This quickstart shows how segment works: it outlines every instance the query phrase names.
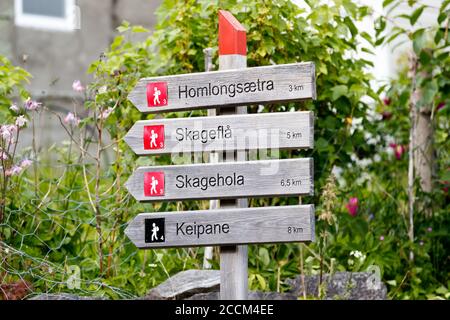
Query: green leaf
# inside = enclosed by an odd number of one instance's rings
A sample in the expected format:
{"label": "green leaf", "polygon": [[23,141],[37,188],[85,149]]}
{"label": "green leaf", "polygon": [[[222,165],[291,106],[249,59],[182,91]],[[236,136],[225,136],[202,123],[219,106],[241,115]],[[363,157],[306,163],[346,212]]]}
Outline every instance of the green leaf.
{"label": "green leaf", "polygon": [[386,283],[392,286],[396,286],[397,284],[396,280],[389,280],[387,281],[386,282]]}
{"label": "green leaf", "polygon": [[412,38],[413,36],[413,47],[414,51],[418,56],[420,52],[425,46],[426,44],[426,35],[425,30],[426,29],[422,28],[413,33]]}
{"label": "green leaf", "polygon": [[268,266],[270,263],[270,258],[268,250],[264,247],[260,247],[262,248],[259,248],[259,256],[261,261],[264,266]]}
{"label": "green leaf", "polygon": [[402,29],[398,28],[400,29],[398,30],[388,37],[386,41],[388,43],[392,42],[394,40],[400,35],[404,33],[406,33],[406,31]]}
{"label": "green leaf", "polygon": [[124,39],[124,36],[122,35],[120,35],[116,37],[115,38],[112,44],[111,45],[111,50],[116,50],[122,43]]}
{"label": "green leaf", "polygon": [[442,176],[441,178],[443,181],[447,181],[450,182],[450,171],[446,171]]}
{"label": "green leaf", "polygon": [[403,13],[405,14],[400,14],[394,17],[397,18],[402,18],[408,20],[410,20],[410,15]]}
{"label": "green leaf", "polygon": [[446,0],[442,2],[441,6],[439,11],[442,12],[443,12],[450,3],[450,0]]}
{"label": "green leaf", "polygon": [[437,20],[440,25],[445,19],[446,19],[448,15],[444,12],[441,12],[439,15]]}
{"label": "green leaf", "polygon": [[264,278],[259,274],[256,274],[256,279],[258,280],[259,284],[260,285],[262,290],[265,290],[266,288],[266,282]]}
{"label": "green leaf", "polygon": [[365,52],[369,54],[374,55],[375,53],[371,50],[367,48],[364,47],[360,50],[363,52]]}
{"label": "green leaf", "polygon": [[372,44],[373,43],[372,38],[368,33],[364,31],[365,32],[363,32],[360,34],[361,36],[362,37],[367,41]]}
{"label": "green leaf", "polygon": [[315,142],[315,146],[319,153],[320,152],[324,152],[328,151],[328,141],[321,137]]}
{"label": "green leaf", "polygon": [[3,230],[4,238],[8,240],[10,238],[11,234],[11,229],[9,228],[4,228]]}
{"label": "green leaf", "polygon": [[425,50],[424,50],[422,51],[421,51],[419,56],[419,60],[422,66],[423,65],[427,65],[431,62],[432,56],[430,52]]}
{"label": "green leaf", "polygon": [[[398,1],[396,2],[391,6],[390,7],[387,11],[386,14],[387,16],[391,15],[392,11],[393,13],[397,7],[401,5],[399,4],[402,4],[402,1]],[[386,8],[385,6],[384,8]]]}
{"label": "green leaf", "polygon": [[123,21],[123,22],[117,29],[119,33],[122,33],[128,30],[129,30],[130,26],[130,23],[127,21]]}
{"label": "green leaf", "polygon": [[344,18],[344,23],[346,24],[350,31],[352,35],[352,37],[354,37],[358,34],[358,30],[351,19],[348,16]]}
{"label": "green leaf", "polygon": [[265,47],[264,46],[260,46],[256,51],[256,53],[262,57],[266,56],[267,52]]}
{"label": "green leaf", "polygon": [[375,34],[377,38],[384,30],[386,26],[386,21],[384,17],[379,17],[379,18],[375,20],[375,29],[376,33]]}
{"label": "green leaf", "polygon": [[394,0],[384,0],[382,4],[383,8],[384,8],[390,5]]}
{"label": "green leaf", "polygon": [[341,97],[347,95],[348,91],[348,89],[346,85],[338,85],[332,88],[332,100],[335,101]]}
{"label": "green leaf", "polygon": [[410,17],[410,22],[412,26],[415,24],[423,12],[425,8],[425,4],[414,11]]}
{"label": "green leaf", "polygon": [[445,294],[448,292],[448,289],[443,286],[441,286],[437,289],[436,289],[435,293],[436,291],[436,293],[444,295]]}
{"label": "green leaf", "polygon": [[319,74],[320,73],[326,75],[328,74],[328,70],[326,64],[324,63],[320,63],[318,64],[317,65]]}
{"label": "green leaf", "polygon": [[133,26],[131,30],[132,30],[133,33],[145,33],[150,32],[150,31],[142,26]]}
{"label": "green leaf", "polygon": [[384,41],[385,37],[380,37],[382,38],[378,38],[375,43],[375,46],[377,46],[381,45]]}
{"label": "green leaf", "polygon": [[192,48],[193,49],[189,49],[187,54],[190,55],[195,55],[197,52],[197,50]]}

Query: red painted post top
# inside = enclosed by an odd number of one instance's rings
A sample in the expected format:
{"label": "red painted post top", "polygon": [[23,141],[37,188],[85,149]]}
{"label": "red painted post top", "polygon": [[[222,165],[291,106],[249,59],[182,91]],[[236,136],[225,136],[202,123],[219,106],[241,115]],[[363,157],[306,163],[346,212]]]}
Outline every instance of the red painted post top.
{"label": "red painted post top", "polygon": [[219,55],[229,55],[236,54],[245,56],[247,52],[246,41],[246,30],[239,22],[230,12],[223,10],[219,10]]}

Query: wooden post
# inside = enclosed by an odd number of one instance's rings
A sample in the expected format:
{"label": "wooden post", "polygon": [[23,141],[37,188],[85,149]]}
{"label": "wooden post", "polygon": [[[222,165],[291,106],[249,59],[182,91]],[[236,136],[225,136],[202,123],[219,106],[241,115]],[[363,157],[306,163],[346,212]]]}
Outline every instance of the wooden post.
{"label": "wooden post", "polygon": [[[225,300],[243,300],[248,298],[248,245],[238,245],[236,246],[224,246],[220,247],[220,299]],[[229,11],[219,10],[219,70],[234,69],[242,69],[247,67],[246,30]],[[243,208],[248,206],[248,199],[236,199],[234,200],[220,201],[220,208],[233,208],[231,207]],[[227,152],[225,161],[246,161],[246,151],[238,151],[235,156],[234,152]],[[218,115],[234,113],[241,114],[247,113],[247,106],[238,106],[240,107],[218,110]]]}
{"label": "wooden post", "polygon": [[[211,269],[212,265],[209,261],[213,258],[213,247],[205,247],[204,251],[203,268],[206,269]],[[212,71],[212,48],[204,48],[205,60],[205,72]],[[218,162],[218,152],[210,152],[209,155],[209,162],[214,163]],[[210,210],[214,210],[218,208],[219,204],[219,200],[209,200],[209,206]],[[208,117],[212,117],[216,116],[216,109],[208,109]]]}

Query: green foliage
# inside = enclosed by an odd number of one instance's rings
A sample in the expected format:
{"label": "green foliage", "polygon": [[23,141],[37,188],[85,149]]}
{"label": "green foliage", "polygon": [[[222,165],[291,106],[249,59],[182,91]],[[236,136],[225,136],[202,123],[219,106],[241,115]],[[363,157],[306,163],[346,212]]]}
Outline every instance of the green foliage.
{"label": "green foliage", "polygon": [[13,103],[13,97],[18,96],[24,100],[30,96],[24,87],[24,84],[28,82],[31,75],[23,69],[19,67],[15,66],[5,57],[0,55],[0,122],[3,123],[12,120],[10,107]]}
{"label": "green foliage", "polygon": [[[391,44],[396,50],[402,43],[407,51],[400,62],[398,76],[380,89],[379,93],[386,96],[383,102],[376,105],[376,110],[379,115],[374,121],[376,129],[371,132],[375,151],[366,167],[353,168],[352,172],[346,172],[345,181],[351,181],[359,179],[357,191],[349,185],[347,190],[365,201],[363,232],[359,235],[366,237],[364,244],[378,243],[379,247],[370,254],[383,269],[383,277],[389,285],[390,297],[398,299],[437,298],[448,298],[445,292],[450,274],[448,242],[449,236],[448,166],[450,162],[448,132],[449,132],[450,72],[448,25],[450,2],[444,1],[439,9],[414,3],[409,4],[410,8],[393,17],[401,1],[384,1],[388,16],[380,16],[376,42],[383,44]],[[416,204],[414,222],[415,236],[414,243],[407,242],[409,228],[407,183],[408,167],[408,154],[404,152],[398,160],[392,153],[392,143],[408,149],[410,129],[410,111],[414,106],[429,115],[433,127],[434,135],[433,147],[436,153],[436,175],[433,179],[434,188],[431,193],[422,192],[417,180],[414,187],[419,205]],[[425,28],[416,26],[419,16],[428,10],[438,15],[438,24]],[[395,23],[395,18],[405,18],[410,25],[402,27]],[[384,28],[390,21],[394,25],[388,32]],[[411,249],[414,253],[414,261],[410,261],[408,256]],[[385,237],[383,241],[376,241],[381,234]],[[429,211],[433,213],[432,217],[426,216]],[[368,239],[374,235],[374,241]],[[340,246],[343,241],[336,241]],[[442,295],[436,294],[437,289]],[[371,245],[364,250],[370,250]]]}

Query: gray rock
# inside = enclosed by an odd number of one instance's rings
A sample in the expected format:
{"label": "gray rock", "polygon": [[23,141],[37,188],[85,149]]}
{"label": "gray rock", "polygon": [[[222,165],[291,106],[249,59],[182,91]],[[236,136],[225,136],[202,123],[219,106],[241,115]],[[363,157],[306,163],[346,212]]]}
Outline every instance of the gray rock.
{"label": "gray rock", "polygon": [[[297,300],[297,296],[292,294],[284,293],[270,292],[250,291],[248,297],[249,300]],[[186,298],[186,300],[219,300],[219,291],[212,291],[214,292],[202,293],[196,294],[190,297]]]}
{"label": "gray rock", "polygon": [[299,298],[295,295],[290,293],[267,292],[253,291],[250,291],[248,297],[249,300],[296,300]]}
{"label": "gray rock", "polygon": [[103,297],[89,296],[80,296],[72,294],[64,293],[60,293],[56,294],[39,294],[28,299],[31,300],[107,300]]}
{"label": "gray rock", "polygon": [[189,297],[186,297],[185,300],[219,300],[219,291],[215,290],[217,291],[215,291],[200,293],[195,294]]}
{"label": "gray rock", "polygon": [[[324,295],[324,299],[331,300],[341,299],[346,300],[383,300],[387,299],[387,291],[386,286],[382,282],[374,283],[372,274],[365,272],[357,272],[353,273],[349,272],[338,272],[331,276],[329,275],[323,275],[322,286],[325,290]],[[319,277],[317,274],[312,276],[305,276],[305,281],[306,295],[311,296],[318,297]],[[286,284],[290,285],[291,288],[288,293],[296,296],[303,297],[303,287],[300,275],[294,279],[290,279],[286,280]]]}
{"label": "gray rock", "polygon": [[[143,299],[150,300],[172,300],[176,299],[199,300],[218,300],[220,287],[220,270],[188,270],[179,273],[150,291]],[[323,275],[323,283],[322,287],[325,291],[322,299],[365,300],[383,300],[387,298],[387,291],[386,286],[382,283],[373,283],[371,273],[359,272],[355,273],[347,272],[337,272],[331,278],[328,274]],[[303,296],[303,290],[301,277],[299,276],[293,279],[287,279],[285,283],[291,287],[286,293],[269,292],[249,292],[248,300],[295,300]],[[318,297],[319,275],[305,276],[306,297]]]}
{"label": "gray rock", "polygon": [[180,272],[154,288],[142,299],[147,300],[173,300],[184,299],[193,295],[196,294],[214,291],[218,291],[220,283],[220,270],[188,270]]}
{"label": "gray rock", "polygon": [[[147,300],[176,300],[180,299],[193,300],[218,300],[220,287],[220,270],[187,270],[177,274],[153,289],[142,299]],[[387,299],[387,291],[386,287],[382,282],[374,283],[372,274],[363,272],[354,273],[348,272],[338,272],[331,276],[327,274],[323,275],[323,283],[322,287],[325,291],[322,298],[330,300],[333,299],[356,300],[380,300]],[[293,279],[288,279],[284,282],[291,287],[286,293],[250,291],[248,298],[250,300],[295,300],[303,296],[303,288],[300,275]],[[105,300],[105,297],[87,296],[78,296],[73,294],[62,293],[56,294],[39,294],[29,299],[32,300]],[[305,285],[307,297],[318,297],[319,275],[305,276]]]}

